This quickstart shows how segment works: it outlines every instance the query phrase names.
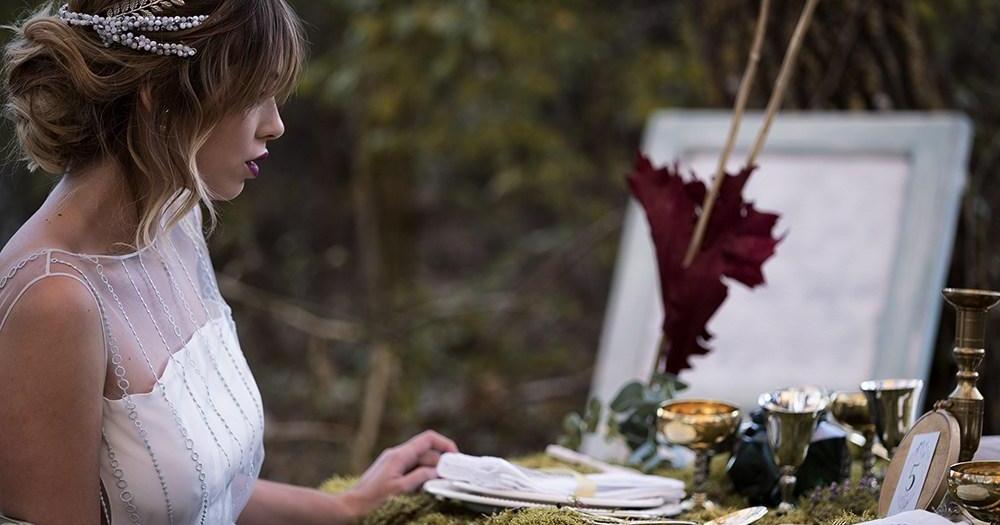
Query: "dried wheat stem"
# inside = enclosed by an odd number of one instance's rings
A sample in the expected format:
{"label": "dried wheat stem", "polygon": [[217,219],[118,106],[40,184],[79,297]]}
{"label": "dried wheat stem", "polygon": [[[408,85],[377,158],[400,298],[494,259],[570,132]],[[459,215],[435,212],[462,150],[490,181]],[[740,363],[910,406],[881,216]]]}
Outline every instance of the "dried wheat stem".
{"label": "dried wheat stem", "polygon": [[748,167],[754,164],[766,141],[770,126],[783,101],[785,92],[796,62],[798,53],[800,49],[809,25],[818,0],[808,0],[799,20],[783,62],[774,91],[768,105],[764,120],[746,162]]}
{"label": "dried wheat stem", "polygon": [[741,79],[734,107],[734,111],[726,141],[716,169],[711,190],[707,193],[702,207],[702,211],[683,263],[685,267],[689,266],[701,245],[710,215],[724,179],[724,170],[732,151],[760,59],[760,55],[767,22],[770,5],[770,0],[763,0],[759,12],[755,30],[754,38],[746,68]]}

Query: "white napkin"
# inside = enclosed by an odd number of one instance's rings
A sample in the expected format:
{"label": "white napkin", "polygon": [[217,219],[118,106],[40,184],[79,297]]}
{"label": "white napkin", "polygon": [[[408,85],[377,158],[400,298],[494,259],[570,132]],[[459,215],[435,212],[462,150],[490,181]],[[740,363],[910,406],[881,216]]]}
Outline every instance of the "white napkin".
{"label": "white napkin", "polygon": [[529,492],[570,497],[591,497],[626,500],[660,497],[664,499],[664,503],[680,501],[684,496],[684,485],[681,481],[664,477],[623,472],[610,472],[584,475],[569,473],[549,472],[517,466],[501,458],[485,456],[471,456],[458,453],[445,453],[437,464],[437,474],[444,479],[465,483],[485,489]]}
{"label": "white napkin", "polygon": [[954,523],[942,516],[923,510],[916,510],[903,512],[883,518],[862,523],[858,525],[954,525]]}

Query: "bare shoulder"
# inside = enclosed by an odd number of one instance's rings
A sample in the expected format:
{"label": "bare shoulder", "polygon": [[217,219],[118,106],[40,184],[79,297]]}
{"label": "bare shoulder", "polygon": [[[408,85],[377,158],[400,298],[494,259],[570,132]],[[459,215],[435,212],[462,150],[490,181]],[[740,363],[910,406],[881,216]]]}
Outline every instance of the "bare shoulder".
{"label": "bare shoulder", "polygon": [[[9,316],[9,322],[16,324],[29,324],[35,326],[42,326],[76,328],[75,333],[82,334],[90,330],[91,320],[100,319],[97,300],[89,286],[80,279],[62,273],[53,273],[38,279],[23,288],[20,292],[21,296],[13,306]],[[99,324],[91,328],[98,332]]]}
{"label": "bare shoulder", "polygon": [[[0,328],[0,370],[21,370],[20,366],[9,368],[10,361],[27,359],[37,364],[41,362],[52,361],[49,365],[58,365],[57,361],[68,360],[79,373],[98,372],[102,379],[104,367],[103,330],[98,302],[90,288],[80,280],[64,274],[51,274],[33,281],[19,291],[17,301],[11,305]],[[58,370],[60,366],[54,366],[52,370]]]}
{"label": "bare shoulder", "polygon": [[[52,274],[33,281],[23,289],[0,331],[0,399],[4,400],[0,405],[0,444],[0,509],[29,522],[44,523],[74,522],[82,516],[97,516],[97,486],[104,386],[106,370],[102,324],[98,304],[89,288],[81,281],[66,275]],[[63,505],[52,506],[46,494],[67,495]]]}

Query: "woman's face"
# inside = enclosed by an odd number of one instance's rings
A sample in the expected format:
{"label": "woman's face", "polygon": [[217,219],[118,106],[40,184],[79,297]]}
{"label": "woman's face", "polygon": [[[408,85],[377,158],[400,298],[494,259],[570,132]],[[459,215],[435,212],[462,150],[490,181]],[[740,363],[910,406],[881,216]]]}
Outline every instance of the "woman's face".
{"label": "woman's face", "polygon": [[284,126],[275,101],[273,97],[263,101],[248,111],[228,115],[216,125],[206,142],[196,155],[196,163],[203,179],[215,199],[227,201],[233,199],[241,193],[246,179],[254,179],[263,172],[259,163],[267,157],[267,142],[278,138],[284,133]]}

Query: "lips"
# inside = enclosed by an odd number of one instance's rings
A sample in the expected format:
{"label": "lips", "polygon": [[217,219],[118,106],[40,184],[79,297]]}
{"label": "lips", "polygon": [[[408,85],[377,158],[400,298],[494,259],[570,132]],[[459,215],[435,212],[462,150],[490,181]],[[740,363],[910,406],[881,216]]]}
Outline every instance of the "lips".
{"label": "lips", "polygon": [[269,157],[269,154],[266,150],[262,155],[255,159],[245,163],[254,178],[258,177],[260,173],[260,168],[258,162],[265,160]]}

